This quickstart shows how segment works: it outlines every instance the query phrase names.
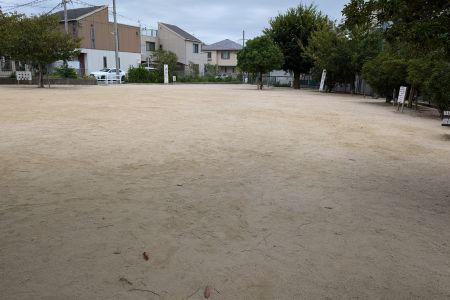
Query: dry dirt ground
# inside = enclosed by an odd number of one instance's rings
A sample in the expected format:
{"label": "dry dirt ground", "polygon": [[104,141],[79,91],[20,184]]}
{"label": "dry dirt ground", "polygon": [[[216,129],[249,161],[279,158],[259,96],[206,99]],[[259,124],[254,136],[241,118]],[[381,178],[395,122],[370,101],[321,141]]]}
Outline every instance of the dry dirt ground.
{"label": "dry dirt ground", "polygon": [[347,95],[335,95],[285,89],[258,91],[251,86],[235,85],[125,85],[116,86],[36,88],[8,86],[0,87],[0,299],[202,299],[207,285],[213,299],[450,299],[450,130],[426,112],[394,113],[392,107],[379,100]]}

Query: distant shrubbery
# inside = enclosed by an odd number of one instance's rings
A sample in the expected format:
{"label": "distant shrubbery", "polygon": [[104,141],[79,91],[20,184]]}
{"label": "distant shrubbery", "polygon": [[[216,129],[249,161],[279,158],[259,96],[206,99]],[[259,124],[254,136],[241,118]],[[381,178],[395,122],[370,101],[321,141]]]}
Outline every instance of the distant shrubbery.
{"label": "distant shrubbery", "polygon": [[61,66],[56,68],[55,69],[55,74],[62,78],[74,78],[76,79],[78,77],[76,69],[72,68],[65,64]]}
{"label": "distant shrubbery", "polygon": [[[134,83],[164,83],[164,77],[163,73],[159,70],[155,69],[150,71],[142,66],[137,67],[131,67],[128,71],[127,78],[127,82]],[[204,83],[237,82],[241,82],[242,80],[237,79],[230,77],[218,77],[211,75],[200,76],[192,75],[186,75],[182,76],[177,76],[177,82],[188,83]],[[169,76],[171,82],[173,77]]]}
{"label": "distant shrubbery", "polygon": [[158,70],[150,71],[145,68],[146,67],[140,66],[138,67],[131,67],[128,71],[127,78],[127,82],[136,83],[162,83],[163,81],[163,76]]}
{"label": "distant shrubbery", "polygon": [[238,80],[231,78],[233,77],[224,77],[224,78],[212,76],[213,75],[197,76],[187,75],[185,76],[180,76],[177,80],[177,81],[182,82],[210,82],[214,83],[227,82],[235,82]]}

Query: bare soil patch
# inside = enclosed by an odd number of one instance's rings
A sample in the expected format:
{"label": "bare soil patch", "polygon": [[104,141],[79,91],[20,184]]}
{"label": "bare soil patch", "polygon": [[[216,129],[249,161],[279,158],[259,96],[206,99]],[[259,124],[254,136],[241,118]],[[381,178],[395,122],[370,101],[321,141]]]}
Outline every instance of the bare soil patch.
{"label": "bare soil patch", "polygon": [[446,299],[450,297],[450,158],[449,129],[441,127],[438,119],[397,113],[389,106],[360,104],[384,101],[346,95],[332,95],[286,89],[260,91],[245,85],[125,85],[121,86],[63,87],[48,89],[9,86],[0,88],[0,299],[203,299],[206,292],[212,299]]}

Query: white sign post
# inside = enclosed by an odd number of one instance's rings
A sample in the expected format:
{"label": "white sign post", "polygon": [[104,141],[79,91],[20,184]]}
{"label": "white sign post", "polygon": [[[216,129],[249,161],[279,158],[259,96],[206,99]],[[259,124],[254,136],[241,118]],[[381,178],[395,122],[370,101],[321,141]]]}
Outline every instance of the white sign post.
{"label": "white sign post", "polygon": [[322,76],[321,80],[320,85],[319,91],[321,92],[325,92],[324,91],[326,76],[327,73],[326,69],[323,69]]}
{"label": "white sign post", "polygon": [[444,111],[443,114],[443,119],[442,126],[450,126],[450,111]]}
{"label": "white sign post", "polygon": [[402,113],[404,109],[404,105],[407,89],[407,87],[403,86],[401,86],[399,92],[398,100],[398,104],[397,111],[399,111],[400,105],[401,103],[402,105]]}
{"label": "white sign post", "polygon": [[20,81],[32,81],[32,75],[31,71],[16,71],[16,79],[18,83],[18,85]]}
{"label": "white sign post", "polygon": [[169,80],[168,65],[166,64],[164,64],[164,84],[169,84]]}

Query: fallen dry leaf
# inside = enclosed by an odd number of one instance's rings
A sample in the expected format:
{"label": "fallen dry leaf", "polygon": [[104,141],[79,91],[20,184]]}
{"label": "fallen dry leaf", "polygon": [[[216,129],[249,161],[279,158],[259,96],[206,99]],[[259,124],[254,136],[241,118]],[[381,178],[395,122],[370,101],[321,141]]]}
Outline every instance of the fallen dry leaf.
{"label": "fallen dry leaf", "polygon": [[209,298],[211,293],[210,294],[210,289],[207,285],[204,290],[204,298],[208,299]]}
{"label": "fallen dry leaf", "polygon": [[149,259],[149,257],[147,253],[145,252],[143,252],[143,257],[147,262]]}

